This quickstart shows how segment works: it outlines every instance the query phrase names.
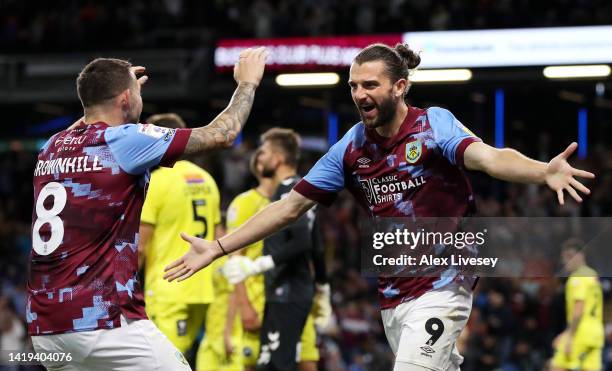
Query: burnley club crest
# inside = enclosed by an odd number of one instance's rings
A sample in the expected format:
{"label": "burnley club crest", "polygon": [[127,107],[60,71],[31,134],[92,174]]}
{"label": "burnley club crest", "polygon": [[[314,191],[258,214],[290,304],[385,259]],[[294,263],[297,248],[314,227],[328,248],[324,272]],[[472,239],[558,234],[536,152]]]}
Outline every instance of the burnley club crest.
{"label": "burnley club crest", "polygon": [[421,140],[417,139],[415,139],[411,141],[406,143],[405,154],[406,161],[411,164],[413,164],[418,161],[421,156],[422,152],[422,144]]}

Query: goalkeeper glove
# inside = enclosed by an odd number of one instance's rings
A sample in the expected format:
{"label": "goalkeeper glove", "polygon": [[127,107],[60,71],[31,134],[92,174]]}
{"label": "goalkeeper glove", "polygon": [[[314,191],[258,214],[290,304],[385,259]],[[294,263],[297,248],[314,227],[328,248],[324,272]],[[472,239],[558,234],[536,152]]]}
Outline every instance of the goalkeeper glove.
{"label": "goalkeeper glove", "polygon": [[223,267],[223,273],[227,280],[232,284],[236,284],[243,281],[250,276],[262,273],[275,267],[272,257],[268,255],[262,256],[253,261],[253,260],[245,256],[239,255],[230,257]]}
{"label": "goalkeeper glove", "polygon": [[316,291],[314,299],[313,308],[314,321],[315,325],[319,331],[327,327],[330,321],[332,316],[331,295],[330,284],[316,284]]}

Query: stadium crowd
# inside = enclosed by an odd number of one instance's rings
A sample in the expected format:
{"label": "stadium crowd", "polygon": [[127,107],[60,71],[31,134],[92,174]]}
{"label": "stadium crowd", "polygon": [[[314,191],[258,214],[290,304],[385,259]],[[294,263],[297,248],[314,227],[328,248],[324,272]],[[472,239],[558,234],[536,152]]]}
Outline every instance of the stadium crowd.
{"label": "stadium crowd", "polygon": [[574,1],[560,0],[536,2],[526,0],[480,1],[443,0],[394,0],[390,1],[362,0],[327,1],[317,0],[304,1],[296,0],[219,0],[212,2],[189,0],[119,1],[115,0],[102,2],[66,0],[39,3],[34,9],[26,2],[15,0],[0,1],[0,49],[4,52],[59,52],[125,48],[200,47],[222,37],[270,37],[344,35],[434,30],[531,27],[574,26],[612,23],[612,4],[606,0]]}

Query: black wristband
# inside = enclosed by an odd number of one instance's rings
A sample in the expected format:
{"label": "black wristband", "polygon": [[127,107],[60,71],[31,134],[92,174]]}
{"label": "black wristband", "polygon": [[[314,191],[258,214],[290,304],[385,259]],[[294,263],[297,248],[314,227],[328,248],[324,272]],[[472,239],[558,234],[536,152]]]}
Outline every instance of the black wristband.
{"label": "black wristband", "polygon": [[220,248],[224,255],[228,255],[227,253],[221,244],[219,239],[216,240]]}

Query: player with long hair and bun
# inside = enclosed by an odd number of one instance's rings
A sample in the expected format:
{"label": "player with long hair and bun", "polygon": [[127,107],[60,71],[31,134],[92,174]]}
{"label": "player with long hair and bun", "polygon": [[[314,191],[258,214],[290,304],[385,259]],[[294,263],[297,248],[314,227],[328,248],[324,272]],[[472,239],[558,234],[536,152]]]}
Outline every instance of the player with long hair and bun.
{"label": "player with long hair and bun", "polygon": [[[317,203],[329,206],[341,190],[347,188],[371,218],[390,217],[462,217],[474,213],[474,196],[465,170],[482,171],[495,178],[508,181],[546,185],[556,193],[560,204],[564,204],[564,191],[580,202],[578,191],[588,194],[589,190],[574,177],[594,178],[594,174],[571,167],[567,160],[577,147],[575,142],[548,163],[531,159],[512,149],[492,147],[484,143],[447,110],[439,107],[419,108],[407,104],[405,98],[410,86],[409,74],[420,62],[420,57],[405,45],[399,44],[394,48],[381,44],[373,44],[360,51],[351,65],[349,83],[351,94],[362,120],[351,128],[314,166],[286,197],[271,204],[233,232],[216,241],[208,241],[185,235],[184,239],[192,244],[186,255],[168,266],[166,276],[170,280],[187,278],[226,252],[232,252],[273,233],[296,220]],[[473,278],[448,272],[437,277],[380,277],[378,287],[382,318],[387,339],[396,357],[394,369],[398,371],[415,370],[458,370],[462,361],[455,344],[471,312]]]}

